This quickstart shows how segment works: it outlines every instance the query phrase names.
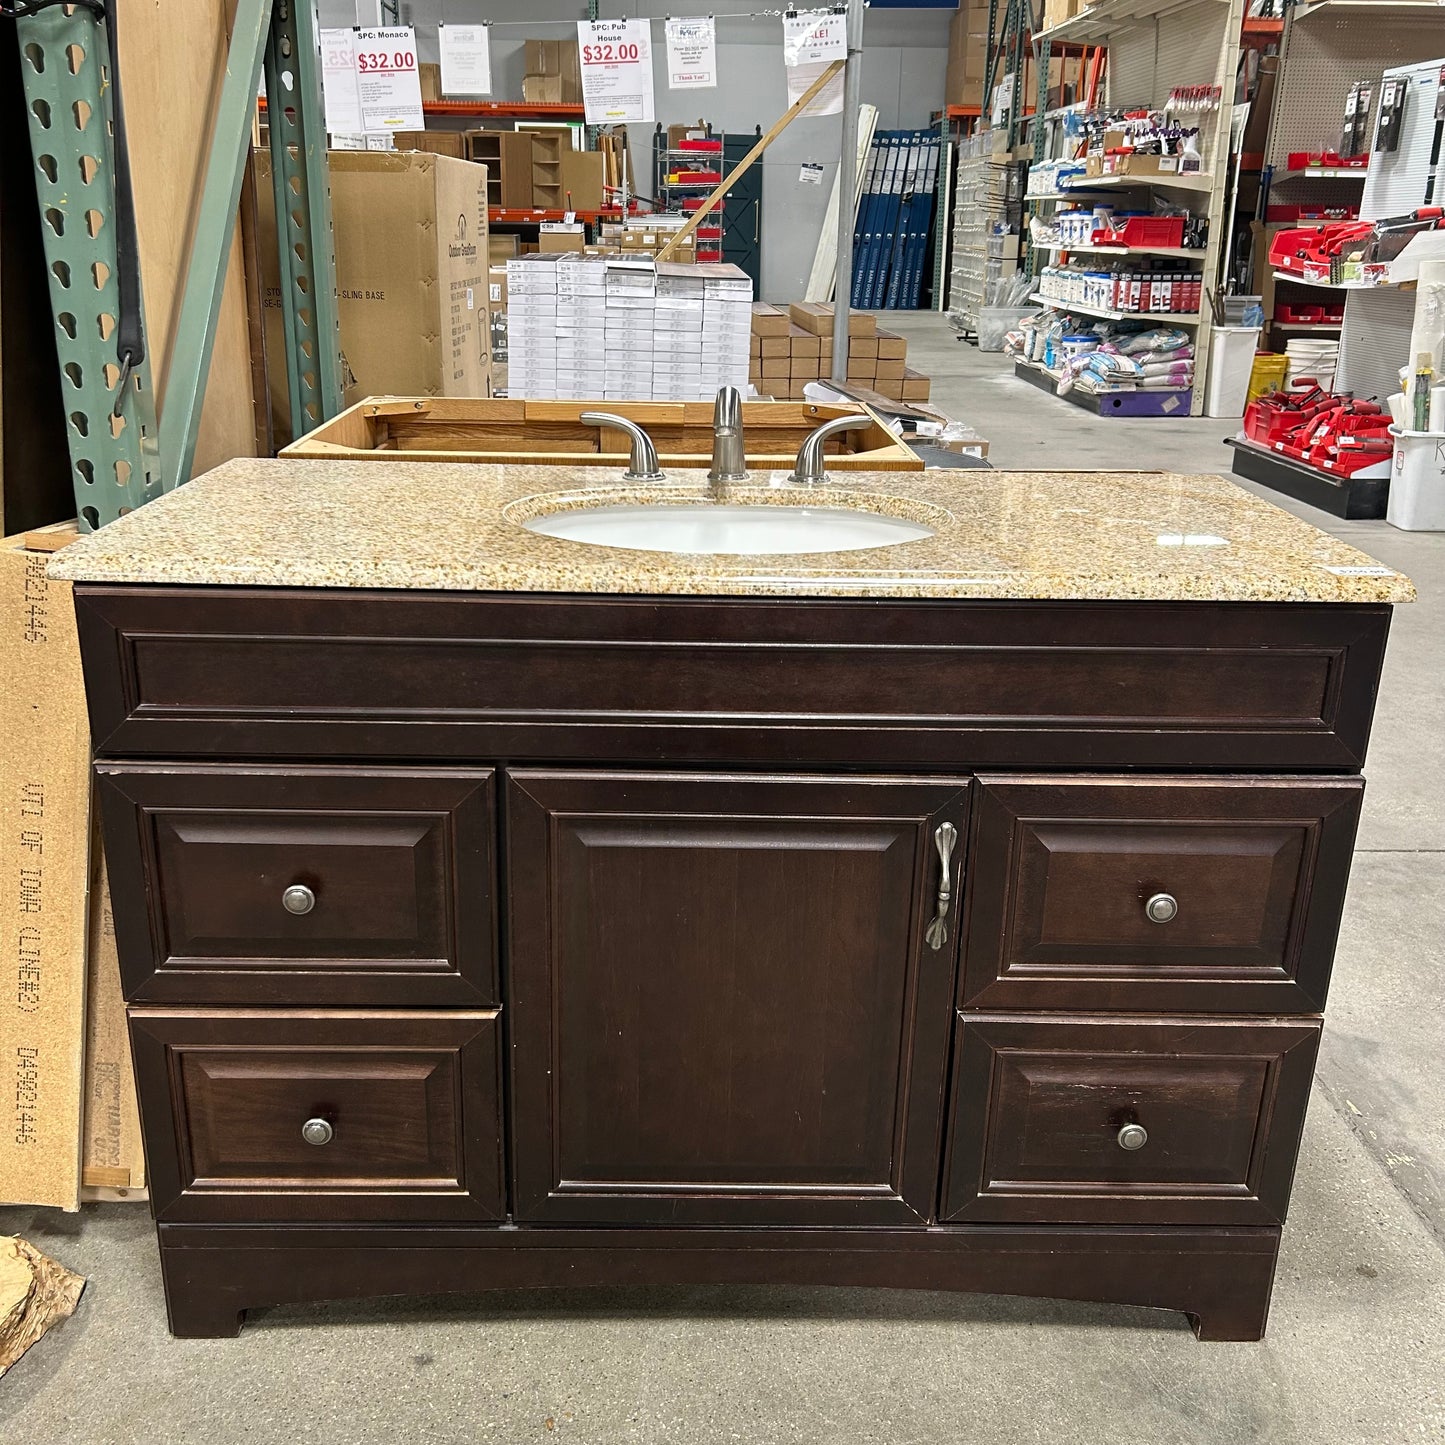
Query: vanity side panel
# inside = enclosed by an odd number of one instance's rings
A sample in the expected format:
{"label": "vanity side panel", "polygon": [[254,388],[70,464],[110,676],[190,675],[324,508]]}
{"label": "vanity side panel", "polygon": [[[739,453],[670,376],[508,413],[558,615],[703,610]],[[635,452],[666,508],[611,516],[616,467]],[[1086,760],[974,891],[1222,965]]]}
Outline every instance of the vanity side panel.
{"label": "vanity side panel", "polygon": [[1386,606],[911,601],[907,600],[618,598],[89,586],[76,589],[95,740],[103,754],[148,757],[240,756],[405,757],[718,763],[886,767],[1018,766],[1356,770],[1363,759],[1391,609]]}

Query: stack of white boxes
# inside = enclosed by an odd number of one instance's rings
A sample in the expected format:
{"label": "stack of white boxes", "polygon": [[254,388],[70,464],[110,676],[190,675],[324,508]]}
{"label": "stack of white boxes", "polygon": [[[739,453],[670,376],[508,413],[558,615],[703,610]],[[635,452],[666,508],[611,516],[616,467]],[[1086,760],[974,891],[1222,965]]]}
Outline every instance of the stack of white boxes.
{"label": "stack of white boxes", "polygon": [[557,397],[557,332],[558,300],[555,258],[549,256],[512,258],[507,264],[509,356],[508,369],[508,391],[513,395],[545,399]]}
{"label": "stack of white boxes", "polygon": [[704,355],[705,281],[697,266],[664,262],[657,265],[656,334],[652,359],[653,399],[694,400],[702,396]]}
{"label": "stack of white boxes", "polygon": [[[591,399],[603,396],[606,325],[606,267],[602,257],[565,254],[556,257],[557,309],[555,336],[557,363],[557,397],[567,399]],[[526,394],[511,387],[509,370],[509,389],[517,396]]]}
{"label": "stack of white boxes", "polygon": [[511,258],[507,264],[509,361],[508,394],[517,398],[605,400],[712,400],[721,386],[748,387],[752,284],[747,275],[731,264],[657,264],[652,258],[561,253]]}
{"label": "stack of white boxes", "polygon": [[703,363],[701,397],[709,400],[721,386],[731,385],[747,394],[750,350],[752,291],[751,278],[738,267],[725,263],[703,263],[691,268],[703,274],[704,292],[702,347]]}
{"label": "stack of white boxes", "polygon": [[653,398],[653,348],[657,282],[655,262],[650,258],[608,257],[606,264],[606,321],[603,396],[608,399],[637,400]]}

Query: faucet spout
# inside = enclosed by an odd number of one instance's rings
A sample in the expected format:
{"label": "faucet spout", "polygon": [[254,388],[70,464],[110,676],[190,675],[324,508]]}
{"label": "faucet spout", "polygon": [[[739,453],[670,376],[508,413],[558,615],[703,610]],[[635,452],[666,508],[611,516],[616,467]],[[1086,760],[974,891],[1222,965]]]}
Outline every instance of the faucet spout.
{"label": "faucet spout", "polygon": [[828,438],[840,432],[869,428],[873,423],[870,417],[863,415],[848,415],[834,418],[820,425],[804,439],[796,456],[794,470],[788,479],[791,484],[806,486],[818,486],[826,484],[824,444]]}
{"label": "faucet spout", "polygon": [[714,434],[711,466],[707,478],[714,498],[723,497],[727,483],[746,480],[749,475],[745,466],[745,450],[742,423],[742,400],[740,390],[732,385],[719,388],[715,399],[713,429]]}

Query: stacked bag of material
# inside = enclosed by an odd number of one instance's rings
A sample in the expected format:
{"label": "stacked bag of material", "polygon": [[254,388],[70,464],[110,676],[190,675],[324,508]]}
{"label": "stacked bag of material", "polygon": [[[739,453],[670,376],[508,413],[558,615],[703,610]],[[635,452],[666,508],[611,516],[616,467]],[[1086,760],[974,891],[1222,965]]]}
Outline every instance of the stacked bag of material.
{"label": "stacked bag of material", "polygon": [[1057,394],[1064,395],[1075,387],[1093,393],[1128,391],[1189,391],[1194,381],[1194,345],[1189,333],[1178,327],[1156,327],[1141,331],[1116,322],[1087,322],[1047,312],[1026,319],[1006,337],[1005,350],[1018,357],[1039,363],[1057,379]]}

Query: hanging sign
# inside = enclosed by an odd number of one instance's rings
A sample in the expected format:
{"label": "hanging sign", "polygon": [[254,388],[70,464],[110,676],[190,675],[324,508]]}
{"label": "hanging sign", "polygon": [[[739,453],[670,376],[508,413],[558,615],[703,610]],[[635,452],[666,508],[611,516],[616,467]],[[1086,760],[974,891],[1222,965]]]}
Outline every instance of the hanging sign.
{"label": "hanging sign", "polygon": [[580,21],[577,25],[581,74],[586,123],[654,122],[654,89],[649,19]]}
{"label": "hanging sign", "polygon": [[325,128],[332,135],[353,136],[363,131],[358,95],[353,28],[324,28],[319,31],[322,62],[322,79]]}
{"label": "hanging sign", "polygon": [[669,89],[716,88],[715,21],[709,16],[699,18],[667,19],[665,28]]}
{"label": "hanging sign", "polygon": [[477,96],[490,94],[492,87],[488,26],[438,24],[441,92],[443,96]]}
{"label": "hanging sign", "polygon": [[424,124],[414,28],[406,27],[361,28],[354,32],[357,86],[363,130],[422,129]]}
{"label": "hanging sign", "polygon": [[[787,13],[783,16],[785,64],[787,68],[788,99],[790,107],[796,104],[832,62],[846,58],[846,16],[829,12]],[[841,71],[808,105],[801,116],[821,116],[841,113],[843,102],[843,76]]]}

